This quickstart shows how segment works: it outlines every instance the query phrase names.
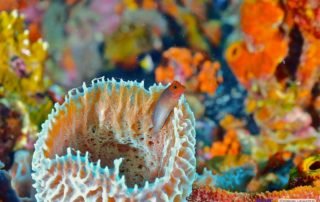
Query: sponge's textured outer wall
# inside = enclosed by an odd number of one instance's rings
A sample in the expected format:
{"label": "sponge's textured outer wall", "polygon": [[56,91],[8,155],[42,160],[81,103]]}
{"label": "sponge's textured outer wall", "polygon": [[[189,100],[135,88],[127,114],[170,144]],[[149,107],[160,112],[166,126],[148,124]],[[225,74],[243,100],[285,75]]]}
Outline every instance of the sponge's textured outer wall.
{"label": "sponge's textured outer wall", "polygon": [[32,176],[35,182],[34,186],[37,190],[36,199],[40,201],[184,201],[191,192],[196,173],[194,116],[185,100],[184,96],[182,96],[160,132],[153,135],[152,115],[155,105],[161,93],[167,86],[155,85],[146,90],[142,83],[99,79],[93,79],[90,88],[83,84],[82,88],[71,90],[62,105],[57,105],[43,125],[36,144],[32,164],[34,172]]}

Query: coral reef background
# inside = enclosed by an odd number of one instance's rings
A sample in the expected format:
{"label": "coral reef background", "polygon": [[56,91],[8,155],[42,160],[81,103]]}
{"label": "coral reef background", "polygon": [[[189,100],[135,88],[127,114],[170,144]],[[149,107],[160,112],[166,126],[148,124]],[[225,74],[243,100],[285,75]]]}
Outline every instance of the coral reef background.
{"label": "coral reef background", "polygon": [[[320,2],[315,0],[137,0],[0,0],[0,201],[115,201],[119,200],[196,201],[252,201],[302,198],[320,200]],[[175,80],[185,86],[185,92],[157,135],[152,132],[153,124],[152,119],[155,106],[161,94]]]}

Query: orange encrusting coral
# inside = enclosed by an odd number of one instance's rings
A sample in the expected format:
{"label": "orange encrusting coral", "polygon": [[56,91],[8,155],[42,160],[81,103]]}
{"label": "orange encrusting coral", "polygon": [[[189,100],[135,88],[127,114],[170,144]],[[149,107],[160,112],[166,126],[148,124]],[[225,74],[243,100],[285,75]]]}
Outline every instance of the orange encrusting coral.
{"label": "orange encrusting coral", "polygon": [[18,1],[20,0],[7,0],[5,1],[1,1],[0,4],[0,11],[6,10],[8,11],[16,9],[20,9],[25,8],[27,3],[26,0]]}
{"label": "orange encrusting coral", "polygon": [[307,0],[287,0],[286,3],[287,9],[293,19],[292,20],[298,24],[301,29],[311,34],[317,38],[319,39],[320,37],[320,3],[319,1]]}
{"label": "orange encrusting coral", "polygon": [[265,44],[266,40],[270,39],[279,32],[278,27],[282,21],[284,17],[284,13],[279,6],[279,0],[245,0],[242,5],[240,12],[241,12],[240,16],[241,20],[240,22],[242,30],[245,34],[254,45]]}
{"label": "orange encrusting coral", "polygon": [[191,65],[192,63],[192,56],[191,51],[190,51],[186,48],[171,48],[169,49],[163,53],[164,58],[174,61],[173,64],[174,65],[180,66],[183,72],[183,75],[187,78],[188,78],[192,75],[195,70]]}
{"label": "orange encrusting coral", "polygon": [[41,38],[42,37],[41,28],[41,24],[36,22],[31,23],[28,27],[30,32],[29,37],[29,38],[31,42],[35,42]]}
{"label": "orange encrusting coral", "polygon": [[237,155],[239,154],[241,150],[241,146],[239,140],[237,139],[237,135],[235,130],[228,130],[223,140],[221,141],[217,141],[212,144],[211,148],[206,147],[205,150],[205,151],[209,151],[212,157],[228,155]]}
{"label": "orange encrusting coral", "polygon": [[203,53],[197,52],[194,53],[189,50],[185,48],[171,48],[163,53],[163,65],[159,65],[155,70],[156,80],[157,82],[161,82],[168,83],[177,80],[183,84],[186,85],[188,90],[192,92],[198,92],[212,94],[216,91],[219,83],[222,82],[222,77],[217,75],[220,68],[220,64],[215,61],[213,62],[206,58]]}
{"label": "orange encrusting coral", "polygon": [[220,63],[216,62],[212,63],[209,61],[205,61],[201,70],[199,74],[198,75],[199,87],[201,92],[206,92],[210,93],[215,92],[218,86],[218,84],[215,79],[215,78],[211,76],[216,74],[216,73],[220,68]]}
{"label": "orange encrusting coral", "polygon": [[293,189],[289,190],[277,191],[257,193],[251,193],[231,192],[217,188],[206,186],[202,186],[194,188],[192,193],[188,200],[193,202],[208,201],[214,200],[217,201],[229,201],[240,202],[244,201],[249,202],[255,202],[260,199],[263,200],[267,200],[271,199],[271,201],[278,201],[278,199],[299,199],[303,198],[308,199],[314,199],[319,202],[320,198],[320,187],[305,186],[297,187]]}
{"label": "orange encrusting coral", "polygon": [[161,82],[168,83],[174,80],[174,71],[173,67],[169,66],[168,67],[160,66],[155,70],[155,74],[156,80]]}

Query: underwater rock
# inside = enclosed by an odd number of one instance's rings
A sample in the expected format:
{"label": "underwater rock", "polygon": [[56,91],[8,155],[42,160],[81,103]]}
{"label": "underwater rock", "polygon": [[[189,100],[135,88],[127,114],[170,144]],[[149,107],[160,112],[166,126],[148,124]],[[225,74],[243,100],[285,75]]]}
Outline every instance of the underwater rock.
{"label": "underwater rock", "polygon": [[182,201],[191,193],[192,184],[196,176],[195,168],[196,164],[195,153],[195,119],[184,97],[181,97],[178,104],[159,133],[152,135],[152,117],[153,109],[159,97],[165,86],[155,85],[146,90],[143,83],[108,80],[101,78],[92,80],[92,86],[88,87],[83,83],[82,89],[75,89],[71,90],[62,105],[56,104],[47,121],[43,124],[43,128],[36,143],[32,162],[34,185],[37,192],[36,197],[38,201],[48,200],[57,201],[94,201],[125,200],[152,201],[156,200],[169,201]]}

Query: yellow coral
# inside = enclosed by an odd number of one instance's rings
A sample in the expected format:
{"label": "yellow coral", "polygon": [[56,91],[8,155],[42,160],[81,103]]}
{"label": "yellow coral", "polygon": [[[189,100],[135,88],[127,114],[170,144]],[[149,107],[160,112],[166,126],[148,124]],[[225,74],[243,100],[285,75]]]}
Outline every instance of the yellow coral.
{"label": "yellow coral", "polygon": [[124,25],[119,28],[117,32],[113,33],[110,37],[106,37],[106,44],[107,44],[105,53],[105,57],[112,61],[114,63],[120,64],[125,67],[130,68],[134,67],[137,62],[137,56],[145,51],[151,50],[152,48],[151,44],[146,44],[145,39],[149,37],[147,32],[147,28],[144,26],[132,26],[129,30],[129,25]]}
{"label": "yellow coral", "polygon": [[314,155],[309,157],[304,160],[303,160],[302,164],[300,164],[298,168],[302,173],[307,175],[309,176],[318,177],[320,181],[320,155]]}
{"label": "yellow coral", "polygon": [[16,149],[26,146],[28,139],[34,139],[38,128],[40,124],[46,117],[53,104],[49,96],[46,95],[51,81],[44,75],[45,62],[47,57],[47,51],[48,45],[40,39],[34,42],[29,40],[29,31],[24,28],[24,17],[16,11],[11,12],[0,12],[0,51],[1,55],[0,60],[0,91],[1,97],[10,102],[13,106],[18,108],[23,115],[23,134],[15,146]]}
{"label": "yellow coral", "polygon": [[[0,42],[0,51],[3,55],[0,59],[0,82],[5,88],[7,92],[17,91],[22,92],[34,93],[43,91],[48,85],[44,79],[44,65],[47,55],[47,44],[40,40],[33,43],[29,42],[29,32],[24,29],[24,18],[15,11],[10,13],[4,12],[0,12]],[[25,71],[28,76],[22,78],[15,71],[15,67],[12,63],[13,57],[19,58],[22,60],[25,66]]]}

